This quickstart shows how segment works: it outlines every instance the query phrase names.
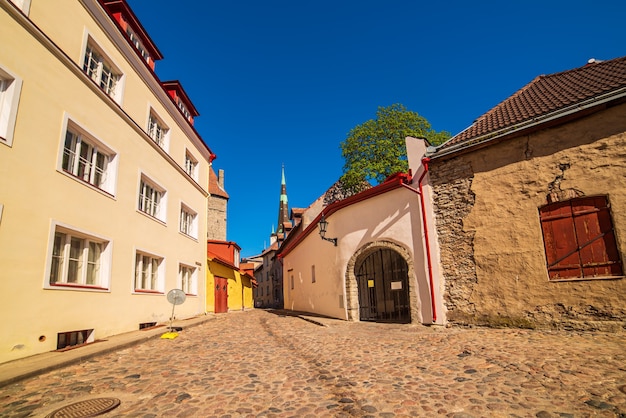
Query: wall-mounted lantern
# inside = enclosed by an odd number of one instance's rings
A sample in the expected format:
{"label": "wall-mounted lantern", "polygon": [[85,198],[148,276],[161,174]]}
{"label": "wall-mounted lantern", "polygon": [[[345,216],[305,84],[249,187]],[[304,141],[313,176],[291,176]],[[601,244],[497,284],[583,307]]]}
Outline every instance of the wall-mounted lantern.
{"label": "wall-mounted lantern", "polygon": [[325,236],[327,229],[328,223],[325,219],[323,212],[322,215],[321,219],[318,224],[320,237],[324,240],[331,242],[336,246],[337,246],[337,238],[328,238]]}

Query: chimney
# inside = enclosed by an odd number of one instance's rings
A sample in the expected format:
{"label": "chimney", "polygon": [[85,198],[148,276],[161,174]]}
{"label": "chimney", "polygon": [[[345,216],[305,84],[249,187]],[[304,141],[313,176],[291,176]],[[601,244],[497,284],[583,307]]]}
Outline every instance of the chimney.
{"label": "chimney", "polygon": [[219,187],[223,190],[225,190],[224,185],[224,171],[223,169],[219,169],[218,172],[218,179],[217,179]]}

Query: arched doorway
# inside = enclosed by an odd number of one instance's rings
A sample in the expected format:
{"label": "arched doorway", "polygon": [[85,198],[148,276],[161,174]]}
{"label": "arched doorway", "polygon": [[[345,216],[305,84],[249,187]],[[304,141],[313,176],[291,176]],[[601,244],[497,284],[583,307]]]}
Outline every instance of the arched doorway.
{"label": "arched doorway", "polygon": [[411,319],[407,262],[399,253],[389,248],[378,248],[357,263],[354,270],[358,289],[359,309],[359,316],[362,321],[410,323]]}

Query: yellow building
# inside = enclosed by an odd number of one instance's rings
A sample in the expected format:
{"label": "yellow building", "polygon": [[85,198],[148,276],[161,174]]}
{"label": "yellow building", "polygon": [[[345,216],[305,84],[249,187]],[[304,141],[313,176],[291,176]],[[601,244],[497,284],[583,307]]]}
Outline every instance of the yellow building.
{"label": "yellow building", "polygon": [[232,311],[250,309],[254,308],[253,293],[253,287],[257,285],[253,275],[253,267],[247,265],[248,269],[241,267],[239,260],[240,249],[238,245],[232,242],[213,240],[208,240],[206,287],[207,291],[206,298],[206,306],[207,312],[222,313]]}
{"label": "yellow building", "polygon": [[0,302],[6,323],[0,343],[0,362],[89,342],[170,320],[171,305],[166,301],[167,292],[177,287],[187,292],[186,302],[175,309],[179,319],[205,313],[206,224],[209,168],[214,156],[193,127],[193,117],[199,115],[178,82],[160,82],[154,71],[154,63],[162,56],[124,0],[58,0],[52,1],[0,0],[0,229]]}

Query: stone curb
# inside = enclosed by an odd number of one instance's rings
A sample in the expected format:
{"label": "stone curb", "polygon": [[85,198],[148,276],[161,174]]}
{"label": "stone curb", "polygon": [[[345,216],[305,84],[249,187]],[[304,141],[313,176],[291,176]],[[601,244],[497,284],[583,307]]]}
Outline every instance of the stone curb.
{"label": "stone curb", "polygon": [[[64,352],[58,352],[54,351],[35,355],[0,364],[0,388],[27,378],[64,367],[82,362],[94,357],[130,347],[158,337],[166,331],[167,326],[160,326],[153,329],[136,331],[115,335],[98,342]],[[176,325],[185,328],[189,328],[200,325],[216,317],[212,315],[204,315],[187,319],[177,320]]]}

